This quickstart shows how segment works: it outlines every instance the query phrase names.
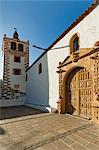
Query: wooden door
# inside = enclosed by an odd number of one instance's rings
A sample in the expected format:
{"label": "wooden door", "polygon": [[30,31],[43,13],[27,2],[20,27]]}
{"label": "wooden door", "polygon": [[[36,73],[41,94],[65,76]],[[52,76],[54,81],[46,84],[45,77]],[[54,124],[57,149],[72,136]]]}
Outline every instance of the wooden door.
{"label": "wooden door", "polygon": [[92,78],[90,72],[84,68],[77,68],[71,72],[68,76],[66,82],[66,113],[72,114],[75,115],[79,115],[86,118],[91,118],[92,112]]}

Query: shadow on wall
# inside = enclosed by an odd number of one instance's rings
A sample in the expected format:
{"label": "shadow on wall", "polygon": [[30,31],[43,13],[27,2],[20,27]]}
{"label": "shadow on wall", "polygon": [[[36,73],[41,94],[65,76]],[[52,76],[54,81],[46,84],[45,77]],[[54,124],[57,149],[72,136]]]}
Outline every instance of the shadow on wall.
{"label": "shadow on wall", "polygon": [[0,135],[4,135],[5,134],[5,130],[4,129],[0,127]]}

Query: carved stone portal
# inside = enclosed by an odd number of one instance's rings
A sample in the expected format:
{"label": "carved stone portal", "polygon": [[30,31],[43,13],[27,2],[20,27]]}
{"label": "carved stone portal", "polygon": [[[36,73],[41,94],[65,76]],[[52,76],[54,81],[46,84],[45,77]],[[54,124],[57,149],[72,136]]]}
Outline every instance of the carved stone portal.
{"label": "carved stone portal", "polygon": [[98,123],[99,123],[99,49],[97,48],[93,48],[95,49],[84,49],[79,51],[79,54],[76,62],[72,61],[72,53],[68,59],[62,63],[60,64],[58,74],[59,72],[59,98],[61,95],[61,110],[58,110],[61,112],[79,116],[90,119]]}

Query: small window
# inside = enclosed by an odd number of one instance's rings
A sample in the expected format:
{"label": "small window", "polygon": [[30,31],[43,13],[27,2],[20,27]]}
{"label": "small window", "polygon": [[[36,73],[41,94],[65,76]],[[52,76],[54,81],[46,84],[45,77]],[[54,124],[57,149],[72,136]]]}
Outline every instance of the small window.
{"label": "small window", "polygon": [[11,49],[16,50],[16,43],[15,42],[11,42]]}
{"label": "small window", "polygon": [[79,38],[77,34],[76,34],[73,36],[72,37],[70,41],[70,51],[71,53],[75,52],[79,50]]}
{"label": "small window", "polygon": [[80,38],[76,37],[73,42],[73,50],[74,52],[78,50],[79,50],[79,39]]}
{"label": "small window", "polygon": [[18,44],[18,50],[23,52],[23,44]]}
{"label": "small window", "polygon": [[13,69],[13,74],[16,75],[21,75],[22,73],[21,74],[21,69]]}
{"label": "small window", "polygon": [[21,86],[19,84],[15,84],[14,88],[15,87],[17,89]]}
{"label": "small window", "polygon": [[42,72],[42,64],[40,62],[39,67],[39,74],[43,73]]}
{"label": "small window", "polygon": [[20,64],[20,57],[16,56],[14,56],[14,62],[19,62]]}

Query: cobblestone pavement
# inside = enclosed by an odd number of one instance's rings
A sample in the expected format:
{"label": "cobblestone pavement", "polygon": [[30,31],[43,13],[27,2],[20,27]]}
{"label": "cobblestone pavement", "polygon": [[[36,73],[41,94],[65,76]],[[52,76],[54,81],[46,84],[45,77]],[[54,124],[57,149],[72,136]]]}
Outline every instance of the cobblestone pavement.
{"label": "cobblestone pavement", "polygon": [[73,116],[64,114],[57,114],[43,113],[45,114],[41,114],[31,115],[23,117],[19,117],[11,119],[0,120],[0,150],[34,150],[32,149],[39,150],[99,150],[99,125],[95,124],[94,124],[89,121],[88,120]]}

